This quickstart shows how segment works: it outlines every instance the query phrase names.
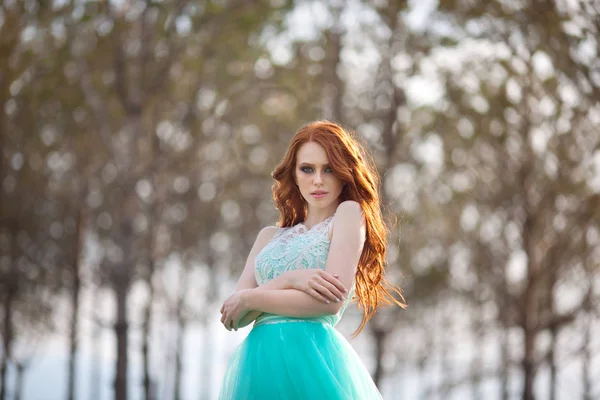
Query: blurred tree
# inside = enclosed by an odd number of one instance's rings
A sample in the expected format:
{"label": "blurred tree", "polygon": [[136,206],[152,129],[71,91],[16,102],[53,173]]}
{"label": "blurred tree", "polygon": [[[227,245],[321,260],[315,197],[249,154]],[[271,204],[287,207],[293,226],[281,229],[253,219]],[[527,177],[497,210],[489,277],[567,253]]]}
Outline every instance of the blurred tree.
{"label": "blurred tree", "polygon": [[[7,393],[7,375],[9,361],[14,358],[17,373],[16,396],[20,396],[25,368],[33,354],[15,358],[12,350],[28,337],[42,337],[52,329],[52,299],[61,287],[60,273],[53,277],[53,271],[72,261],[72,246],[75,221],[70,214],[60,191],[64,171],[72,162],[72,155],[59,146],[53,146],[57,138],[54,130],[44,127],[44,114],[52,104],[46,103],[48,88],[30,83],[53,66],[41,64],[37,69],[33,64],[45,39],[37,34],[37,28],[47,21],[46,9],[30,4],[14,3],[1,5],[0,12],[3,22],[0,26],[2,59],[0,84],[2,112],[0,118],[0,139],[2,154],[0,161],[0,179],[3,185],[0,200],[0,228],[2,259],[0,278],[2,305],[2,323],[3,353],[1,371],[0,398],[5,400]],[[40,118],[32,118],[32,113],[41,112]],[[41,130],[42,135],[30,134]]]}
{"label": "blurred tree", "polygon": [[[136,264],[141,255],[137,249],[144,248],[135,236],[140,218],[140,198],[145,196],[146,190],[157,191],[147,183],[148,174],[173,168],[173,161],[182,162],[195,152],[202,140],[195,141],[186,130],[186,118],[194,104],[193,100],[202,86],[212,86],[223,81],[202,81],[194,76],[208,79],[219,71],[220,58],[227,47],[222,45],[226,39],[231,47],[238,40],[246,41],[249,34],[260,27],[268,9],[259,3],[251,5],[241,2],[228,2],[224,4],[209,2],[201,5],[194,2],[178,1],[159,4],[139,1],[120,4],[104,4],[88,3],[83,6],[81,19],[76,24],[76,39],[72,49],[88,106],[99,124],[99,134],[105,142],[107,161],[104,171],[114,176],[102,189],[111,205],[106,209],[111,221],[109,235],[106,240],[111,243],[111,268],[107,276],[115,294],[117,310],[115,328],[118,354],[115,383],[116,399],[126,399],[127,344],[128,328],[127,301],[130,287],[137,278]],[[148,150],[154,134],[159,136],[162,151],[157,158],[148,159]],[[176,208],[168,207],[167,212],[179,212]],[[160,119],[149,112],[156,112]],[[221,103],[221,112],[226,103]],[[147,394],[149,384],[145,383]]]}
{"label": "blurred tree", "polygon": [[[552,397],[556,383],[556,361],[550,348],[547,357],[539,357],[538,335],[547,332],[554,338],[565,325],[576,319],[591,300],[591,291],[584,290],[579,302],[565,311],[562,292],[565,286],[583,284],[572,278],[572,269],[584,265],[582,255],[597,248],[597,243],[584,240],[588,231],[596,232],[598,195],[593,186],[591,163],[600,139],[591,127],[597,116],[598,82],[594,77],[598,70],[584,53],[576,50],[597,36],[596,11],[584,5],[564,7],[557,3],[545,3],[543,14],[537,5],[525,2],[514,9],[500,2],[441,2],[435,18],[452,23],[448,30],[425,27],[424,34],[430,42],[416,72],[442,82],[445,92],[435,107],[412,113],[416,131],[441,139],[443,167],[436,176],[435,185],[453,189],[444,202],[447,212],[445,218],[456,228],[448,238],[450,244],[464,246],[471,271],[466,275],[475,282],[467,287],[476,327],[482,307],[493,307],[506,335],[515,325],[523,334],[521,369],[524,379],[522,399],[532,399],[535,374],[544,360],[550,361]],[[450,259],[450,286],[457,286],[454,278],[464,274],[463,261]],[[508,377],[502,375],[502,399],[507,397]],[[476,378],[480,373],[479,363],[474,363],[472,374]],[[502,365],[502,374],[508,373],[507,365]]]}
{"label": "blurred tree", "polygon": [[[116,398],[125,399],[128,335],[139,328],[145,398],[180,396],[184,331],[198,321],[204,329],[200,397],[209,398],[214,388],[212,323],[221,300],[243,268],[245,258],[259,227],[274,224],[278,214],[270,201],[271,170],[280,159],[295,131],[305,122],[322,118],[334,119],[358,131],[368,144],[383,177],[384,205],[400,221],[391,228],[388,277],[402,285],[410,307],[406,312],[382,310],[368,327],[374,341],[374,378],[381,388],[398,369],[418,371],[418,391],[424,396],[448,397],[466,388],[474,398],[486,396],[489,381],[498,382],[498,398],[515,397],[511,390],[523,375],[522,399],[533,399],[533,384],[540,368],[548,368],[548,396],[555,399],[566,359],[582,362],[581,397],[594,398],[598,389],[593,380],[597,341],[592,333],[599,324],[597,290],[593,284],[599,267],[598,184],[599,120],[598,5],[594,3],[442,1],[418,24],[422,5],[398,1],[341,2],[134,0],[121,2],[5,2],[0,5],[0,284],[2,348],[0,400],[7,398],[9,368],[14,367],[22,383],[25,362],[35,355],[19,351],[31,340],[53,332],[62,302],[70,304],[67,398],[74,398],[82,296],[93,288],[94,303],[102,300],[101,288],[109,288],[116,301],[114,332],[117,338]],[[150,360],[168,355],[151,340],[166,327],[180,326],[172,344],[178,349],[175,369],[164,378]],[[498,360],[485,351],[491,344],[498,347]],[[142,303],[129,299],[142,286]],[[175,275],[187,283],[168,287]],[[577,337],[578,346],[564,343]],[[187,290],[192,281],[203,284]],[[92,256],[99,247],[102,259]]]}

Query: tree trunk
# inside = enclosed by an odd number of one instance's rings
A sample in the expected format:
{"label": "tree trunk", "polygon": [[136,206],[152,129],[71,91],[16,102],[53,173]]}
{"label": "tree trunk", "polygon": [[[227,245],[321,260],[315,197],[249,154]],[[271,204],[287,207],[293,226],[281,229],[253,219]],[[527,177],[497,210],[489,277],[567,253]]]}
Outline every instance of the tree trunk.
{"label": "tree trunk", "polygon": [[[128,327],[127,304],[129,289],[129,283],[124,276],[122,281],[116,282],[114,287],[115,291],[117,311],[116,322],[114,326],[115,335],[116,335],[117,356],[114,386],[115,384],[115,400],[127,400],[127,383],[128,357],[127,353],[128,349]],[[128,265],[121,265],[120,268],[128,269]]]}
{"label": "tree trunk", "polygon": [[592,315],[589,312],[587,316],[587,321],[586,328],[584,333],[583,350],[582,377],[583,383],[583,400],[592,400],[593,396],[593,382],[591,378],[591,366],[593,358],[591,342],[592,336],[591,332],[593,321]]}
{"label": "tree trunk", "polygon": [[68,400],[74,400],[75,396],[74,392],[75,388],[76,370],[76,363],[78,328],[79,301],[80,289],[80,279],[78,271],[73,271],[74,274],[73,279],[74,279],[72,291],[72,302],[73,312],[71,320],[70,333],[70,347],[68,365],[68,373],[67,396]]}
{"label": "tree trunk", "polygon": [[186,327],[185,304],[185,299],[187,294],[188,282],[188,276],[185,263],[181,270],[179,289],[176,314],[177,318],[177,333],[175,355],[175,366],[174,389],[174,400],[181,400],[182,372],[182,364],[183,344]]}
{"label": "tree trunk", "polygon": [[8,364],[11,357],[12,349],[13,332],[12,329],[12,319],[13,299],[16,293],[13,288],[14,284],[9,282],[9,287],[7,292],[5,295],[4,307],[3,338],[3,355],[0,367],[0,400],[7,400],[7,380]]}
{"label": "tree trunk", "polygon": [[[152,314],[154,298],[154,288],[152,282],[152,272],[148,272],[150,276],[147,283],[149,292],[146,307],[145,305],[142,339],[143,372],[143,378],[144,396],[145,400],[155,400],[152,391],[152,378],[150,372],[150,359],[149,346],[152,321]],[[150,271],[154,271],[154,261],[152,256],[149,262]]]}
{"label": "tree trunk", "polygon": [[500,398],[503,400],[509,400],[509,389],[508,391],[509,383],[510,359],[509,350],[508,329],[507,324],[503,322],[503,331],[501,334],[502,336],[500,345],[501,359],[500,374],[501,372],[500,381]]}
{"label": "tree trunk", "polygon": [[[101,385],[100,385],[102,377],[101,368],[101,362],[98,357],[94,357],[92,363],[90,374],[90,390],[88,398],[91,400],[99,400],[101,397]],[[92,354],[102,354],[101,337],[103,328],[97,319],[95,314],[92,314],[93,322],[92,320],[93,325],[91,339]],[[100,304],[100,295],[99,297],[100,288],[96,285],[92,285],[92,304]]]}
{"label": "tree trunk", "polygon": [[[0,367],[0,400],[7,400],[7,382],[8,364],[12,356],[13,334],[13,304],[18,292],[18,278],[14,270],[17,267],[11,263],[11,269],[7,275],[4,284],[0,287],[5,290],[4,299],[4,316],[2,338],[3,336],[3,348],[2,361]],[[16,243],[12,239],[11,247],[10,262],[14,262],[15,258],[15,251]],[[11,229],[11,237],[14,239],[16,236],[16,229]]]}
{"label": "tree trunk", "polygon": [[22,398],[23,387],[24,379],[25,365],[22,363],[17,363],[16,367],[17,373],[16,378],[15,393],[14,400],[21,400]]}
{"label": "tree trunk", "polygon": [[183,340],[185,329],[185,323],[180,315],[178,318],[178,329],[176,341],[175,358],[175,366],[174,389],[174,400],[181,400],[181,390],[182,364]]}
{"label": "tree trunk", "polygon": [[116,321],[114,327],[116,337],[117,355],[115,374],[115,400],[127,400],[128,364],[128,308],[127,310],[128,297],[131,283],[132,265],[134,262],[132,255],[132,235],[130,218],[124,217],[122,225],[123,239],[123,262],[115,265],[115,271],[113,271],[113,287],[116,298]]}
{"label": "tree trunk", "polygon": [[550,330],[551,336],[551,340],[550,347],[548,355],[548,360],[550,372],[549,389],[549,400],[556,400],[557,374],[556,356],[555,351],[557,343],[557,337],[558,331],[557,327],[552,326]]}
{"label": "tree trunk", "polygon": [[535,342],[538,330],[538,311],[539,301],[538,297],[540,268],[540,261],[537,255],[536,242],[536,238],[534,234],[535,222],[535,215],[530,201],[527,196],[528,186],[528,180],[531,168],[528,160],[522,167],[520,175],[523,197],[523,201],[524,219],[522,225],[522,234],[523,248],[527,255],[527,276],[526,285],[522,296],[521,327],[523,331],[524,339],[524,352],[521,365],[523,377],[522,400],[534,400],[533,386],[536,372],[535,347]]}
{"label": "tree trunk", "polygon": [[[148,268],[146,278],[146,282],[148,289],[148,296],[144,311],[144,316],[142,338],[143,376],[144,400],[156,400],[157,396],[156,389],[156,382],[154,382],[150,369],[150,343],[152,328],[152,318],[154,306],[155,294],[156,293],[153,281],[156,271],[158,257],[156,246],[157,228],[159,216],[159,200],[155,199],[147,206],[148,228],[147,244],[148,264]],[[152,155],[156,158],[160,156],[160,141],[157,135],[152,135],[151,144]],[[157,187],[156,176],[154,173],[151,177],[152,187]],[[152,115],[157,115],[158,111],[156,110]],[[154,120],[152,124],[157,124]]]}
{"label": "tree trunk", "polygon": [[[395,163],[395,150],[398,146],[399,136],[394,128],[396,120],[397,110],[399,103],[397,103],[397,97],[393,96],[390,107],[383,120],[384,126],[382,133],[382,141],[386,152],[383,163],[380,167],[384,171],[390,168]],[[381,324],[378,324],[378,314],[375,314],[370,322],[372,326],[372,331],[375,341],[375,354],[376,366],[374,376],[374,382],[379,388],[384,372],[382,363],[382,359],[384,352],[384,344],[389,334],[393,328],[383,328]],[[384,68],[384,79],[390,83],[396,93],[396,86],[393,81],[393,77],[391,73],[391,58],[388,57],[383,59],[381,68]],[[384,190],[382,194],[382,203],[387,205],[391,202]],[[393,47],[393,33],[388,44],[390,51]],[[390,29],[394,32],[397,26],[397,22],[395,19]],[[390,5],[392,9],[397,11],[395,5]]]}
{"label": "tree trunk", "polygon": [[533,387],[536,366],[534,357],[536,330],[534,319],[535,318],[533,305],[535,302],[532,291],[529,291],[526,295],[527,300],[525,313],[523,330],[524,334],[524,353],[522,361],[522,372],[524,378],[522,392],[522,400],[534,400]]}
{"label": "tree trunk", "polygon": [[126,139],[126,144],[119,149],[119,166],[122,173],[122,183],[117,196],[124,200],[117,214],[120,220],[118,236],[121,240],[122,260],[114,265],[112,276],[112,284],[116,299],[116,322],[114,327],[117,341],[117,360],[115,372],[115,400],[127,400],[128,352],[128,326],[127,305],[129,292],[137,257],[135,253],[133,221],[138,210],[138,200],[133,183],[129,180],[136,165],[137,155],[137,139],[140,135],[141,129],[141,116],[138,111],[130,109],[127,125],[125,129]]}
{"label": "tree trunk", "polygon": [[[418,392],[417,398],[422,399],[430,399],[430,388],[428,387],[427,376],[426,374],[428,357],[427,350],[422,350],[418,356],[417,361],[417,376],[415,379],[415,387],[417,388]],[[430,343],[431,337],[427,337],[423,339],[428,342],[425,347],[426,349],[430,348],[431,342]],[[429,332],[421,332],[425,335],[429,334]]]}
{"label": "tree trunk", "polygon": [[[452,371],[452,364],[450,354],[452,348],[450,336],[446,333],[451,330],[453,321],[449,316],[453,314],[450,309],[442,310],[439,317],[441,329],[438,340],[440,351],[440,368],[439,397],[443,399],[450,397],[450,394],[452,386],[452,378],[450,375],[450,371]],[[449,304],[445,304],[437,307],[445,307],[449,308]]]}
{"label": "tree trunk", "polygon": [[387,335],[385,331],[382,328],[374,326],[374,323],[372,331],[375,342],[375,359],[376,363],[373,378],[374,383],[378,387],[380,387],[384,373],[383,362],[384,346]]}
{"label": "tree trunk", "polygon": [[[210,400],[212,392],[213,377],[212,372],[214,368],[212,364],[213,354],[213,345],[212,322],[210,319],[209,307],[207,307],[203,314],[204,319],[203,324],[205,328],[204,334],[203,353],[201,357],[202,361],[202,377],[200,381],[202,385],[200,400]],[[215,257],[211,249],[207,253],[207,264],[209,271],[210,283],[206,297],[208,304],[214,304],[218,296],[218,289],[219,285],[217,273],[215,266]]]}
{"label": "tree trunk", "polygon": [[68,400],[75,400],[76,363],[76,357],[78,346],[78,330],[79,318],[81,280],[80,273],[80,264],[82,257],[82,253],[84,245],[84,229],[83,225],[84,221],[83,210],[80,208],[77,215],[77,224],[75,257],[72,268],[72,290],[71,294],[72,308],[72,315],[70,329],[70,347],[68,365],[68,372],[67,395]]}
{"label": "tree trunk", "polygon": [[474,338],[474,347],[475,353],[472,360],[471,367],[471,372],[472,380],[471,384],[472,394],[472,399],[478,400],[483,398],[481,388],[483,360],[483,354],[482,353],[484,349],[483,342],[483,324],[481,320],[483,316],[482,315],[483,306],[480,300],[481,295],[478,290],[476,293],[477,298],[476,309],[471,311],[475,314],[472,327]]}

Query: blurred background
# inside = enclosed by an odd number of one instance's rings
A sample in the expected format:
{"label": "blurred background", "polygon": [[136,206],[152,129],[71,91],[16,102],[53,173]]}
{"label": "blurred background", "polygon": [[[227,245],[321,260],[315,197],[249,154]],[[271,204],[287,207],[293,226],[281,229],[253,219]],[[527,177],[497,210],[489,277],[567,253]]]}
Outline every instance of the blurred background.
{"label": "blurred background", "polygon": [[[232,290],[258,231],[279,218],[271,199],[271,173],[298,127],[315,119],[332,119],[359,133],[373,155],[382,177],[384,205],[391,228],[388,277],[403,288],[409,309],[382,309],[357,338],[351,340],[386,399],[600,399],[600,60],[600,1],[454,0],[392,1],[260,0],[4,0],[0,2],[0,322],[1,339],[0,400],[110,399],[215,400],[228,357],[249,331],[227,332],[220,324],[219,307]],[[338,328],[348,339],[360,323],[360,312],[350,307]]]}

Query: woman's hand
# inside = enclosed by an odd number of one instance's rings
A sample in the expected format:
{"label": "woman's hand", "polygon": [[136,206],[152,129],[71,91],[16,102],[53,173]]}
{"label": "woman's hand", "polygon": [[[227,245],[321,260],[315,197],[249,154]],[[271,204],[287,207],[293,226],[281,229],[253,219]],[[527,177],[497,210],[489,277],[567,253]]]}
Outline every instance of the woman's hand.
{"label": "woman's hand", "polygon": [[232,294],[224,303],[220,311],[222,315],[221,321],[227,330],[231,331],[232,329],[237,331],[241,319],[250,311],[247,305],[246,299],[249,291],[253,289],[246,289],[244,290],[240,290]]}
{"label": "woman's hand", "polygon": [[321,269],[308,269],[306,270],[299,270],[289,271],[285,273],[288,277],[290,286],[295,289],[302,291],[310,295],[314,298],[328,304],[332,301],[338,302],[345,298],[347,291],[336,275],[333,275]]}

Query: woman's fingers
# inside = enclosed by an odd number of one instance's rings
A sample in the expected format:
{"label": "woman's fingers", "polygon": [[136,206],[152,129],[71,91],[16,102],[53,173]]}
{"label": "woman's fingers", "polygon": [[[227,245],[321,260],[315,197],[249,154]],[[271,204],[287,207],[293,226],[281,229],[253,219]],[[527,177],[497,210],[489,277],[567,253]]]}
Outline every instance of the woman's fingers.
{"label": "woman's fingers", "polygon": [[225,328],[229,330],[227,324],[228,319],[224,313],[224,315],[222,319],[222,324],[223,324]]}
{"label": "woman's fingers", "polygon": [[240,315],[236,314],[232,317],[232,329],[236,331],[239,329],[239,325],[242,319],[243,315],[239,314]]}
{"label": "woman's fingers", "polygon": [[336,301],[336,298],[320,283],[318,279],[312,278],[314,279],[309,280],[307,284],[308,288],[308,291],[313,291],[318,293],[319,297],[313,296],[322,301],[328,303],[332,301]]}
{"label": "woman's fingers", "polygon": [[231,322],[232,322],[229,316],[229,313],[225,312],[224,308],[222,308],[222,312],[221,321],[227,330],[231,330]]}
{"label": "woman's fingers", "polygon": [[348,292],[347,291],[345,287],[339,279],[339,275],[334,275],[325,271],[320,270],[323,272],[319,275],[337,288],[339,292],[344,293]]}
{"label": "woman's fingers", "polygon": [[311,287],[318,292],[325,298],[330,301],[339,302],[341,299],[341,294],[338,298],[337,289],[333,285],[329,284],[325,280],[321,278],[316,278],[312,283]]}
{"label": "woman's fingers", "polygon": [[330,283],[324,278],[319,276],[314,279],[314,288],[324,295],[329,298],[333,301],[340,301],[343,299],[343,295],[337,288],[337,287]]}
{"label": "woman's fingers", "polygon": [[324,279],[319,283],[329,292],[329,294],[334,297],[332,297],[332,300],[336,301],[340,301],[343,299],[343,295],[341,291],[334,285],[328,281]]}
{"label": "woman's fingers", "polygon": [[332,302],[329,300],[319,292],[318,291],[314,289],[310,289],[307,293],[319,301],[329,304]]}

